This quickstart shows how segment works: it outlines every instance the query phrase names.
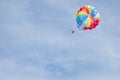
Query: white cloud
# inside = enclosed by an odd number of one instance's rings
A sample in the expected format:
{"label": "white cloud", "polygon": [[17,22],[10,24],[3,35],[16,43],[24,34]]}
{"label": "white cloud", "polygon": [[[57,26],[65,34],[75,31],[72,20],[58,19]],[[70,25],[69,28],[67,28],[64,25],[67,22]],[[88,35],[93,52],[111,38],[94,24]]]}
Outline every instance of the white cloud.
{"label": "white cloud", "polygon": [[[86,80],[97,80],[95,79],[102,80],[114,80],[112,79],[118,80],[120,79],[119,75],[120,73],[119,69],[120,65],[119,63],[120,57],[119,51],[120,47],[119,42],[120,38],[112,32],[111,28],[109,29],[111,33],[104,28],[104,30],[101,26],[105,27],[105,25],[109,25],[110,26],[109,22],[110,21],[105,18],[106,21],[101,23],[99,27],[94,30],[90,31],[76,31],[75,34],[71,34],[71,26],[68,26],[74,24],[74,22],[69,19],[74,19],[74,17],[70,17],[76,13],[74,13],[76,9],[75,8],[79,5],[73,6],[73,5],[77,3],[75,1],[72,3],[68,1],[54,1],[56,0],[48,1],[35,1],[39,3],[40,10],[41,8],[46,9],[50,7],[48,10],[50,14],[47,15],[50,17],[45,17],[47,13],[47,10],[41,10],[46,14],[37,14],[37,12],[40,13],[38,9],[36,10],[35,11],[33,7],[32,10],[30,6],[36,6],[32,4],[31,4],[29,0],[23,0],[21,1],[17,0],[13,0],[10,2],[6,0],[7,1],[1,1],[0,5],[1,4],[0,9],[3,11],[1,17],[3,18],[2,25],[0,28],[0,38],[1,36],[0,43],[0,57],[1,55],[0,64],[0,75],[1,73],[0,79],[3,80],[39,80],[79,80],[79,79]],[[56,16],[52,20],[51,14]],[[103,16],[104,18],[107,13],[107,10]],[[113,20],[110,20],[112,24],[113,25],[114,25]],[[111,16],[113,14],[108,14],[107,17]],[[102,11],[103,6],[99,9]],[[111,17],[111,19],[117,18],[115,17]],[[14,22],[11,18],[15,18]],[[50,12],[51,10],[54,11],[55,9],[55,12]],[[68,3],[65,6],[64,3]],[[63,15],[65,12],[67,14]],[[4,21],[8,19],[10,20],[6,21]],[[44,5],[45,8],[41,5]],[[57,20],[55,19],[56,17],[57,16]],[[59,16],[55,14],[57,13]],[[58,13],[60,12],[63,14]],[[118,33],[120,32],[115,32]]]}

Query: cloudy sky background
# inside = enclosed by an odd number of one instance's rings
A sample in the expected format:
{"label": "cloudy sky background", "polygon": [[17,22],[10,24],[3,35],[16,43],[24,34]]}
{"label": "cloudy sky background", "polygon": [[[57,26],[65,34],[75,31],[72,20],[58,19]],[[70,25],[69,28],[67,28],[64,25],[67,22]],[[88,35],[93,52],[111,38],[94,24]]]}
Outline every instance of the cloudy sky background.
{"label": "cloudy sky background", "polygon": [[[119,0],[62,0],[0,0],[0,80],[120,80],[120,27],[119,23],[120,15],[119,17],[120,12],[119,8],[120,2]],[[95,29],[91,31],[82,31],[78,30],[73,34],[71,34],[71,29],[76,27],[75,16],[78,9],[82,6],[88,4],[96,7],[99,12],[101,16],[101,21],[99,26]]]}

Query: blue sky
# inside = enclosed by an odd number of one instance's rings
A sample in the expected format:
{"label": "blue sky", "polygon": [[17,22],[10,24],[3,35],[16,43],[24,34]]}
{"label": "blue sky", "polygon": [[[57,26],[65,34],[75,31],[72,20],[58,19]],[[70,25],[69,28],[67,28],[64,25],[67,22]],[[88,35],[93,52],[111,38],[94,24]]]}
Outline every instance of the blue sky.
{"label": "blue sky", "polygon": [[[120,36],[119,17],[120,11],[119,9],[120,1],[112,0],[55,0],[0,0],[0,80],[120,80]],[[95,7],[99,12],[101,16],[101,21],[99,26],[95,29],[91,31],[82,31],[78,30],[73,34],[71,34],[71,30],[73,27],[76,28],[75,15],[78,9],[84,5],[91,5]]]}

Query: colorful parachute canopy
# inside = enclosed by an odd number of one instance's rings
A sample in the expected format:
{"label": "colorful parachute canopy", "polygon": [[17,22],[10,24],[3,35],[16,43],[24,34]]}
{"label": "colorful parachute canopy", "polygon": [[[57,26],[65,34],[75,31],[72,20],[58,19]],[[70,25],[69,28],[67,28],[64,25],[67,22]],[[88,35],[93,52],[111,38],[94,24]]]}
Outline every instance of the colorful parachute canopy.
{"label": "colorful parachute canopy", "polygon": [[99,24],[100,20],[100,16],[97,10],[93,7],[89,5],[87,5],[82,7],[78,10],[78,11],[76,15],[77,27],[80,29],[87,30],[91,30],[97,26]]}

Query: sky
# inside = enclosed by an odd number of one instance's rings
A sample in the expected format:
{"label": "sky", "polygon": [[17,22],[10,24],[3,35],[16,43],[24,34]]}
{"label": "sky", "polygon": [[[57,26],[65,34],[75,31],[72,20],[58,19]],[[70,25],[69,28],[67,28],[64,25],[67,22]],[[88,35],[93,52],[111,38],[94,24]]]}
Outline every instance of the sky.
{"label": "sky", "polygon": [[[0,80],[120,80],[120,32],[119,21],[120,15],[119,17],[120,12],[119,8],[120,2],[119,0],[0,0]],[[79,8],[84,5],[91,5],[95,7],[99,11],[101,18],[100,23],[98,27],[90,31],[78,30],[77,28],[75,33],[71,34],[72,28],[76,28],[75,14]]]}

